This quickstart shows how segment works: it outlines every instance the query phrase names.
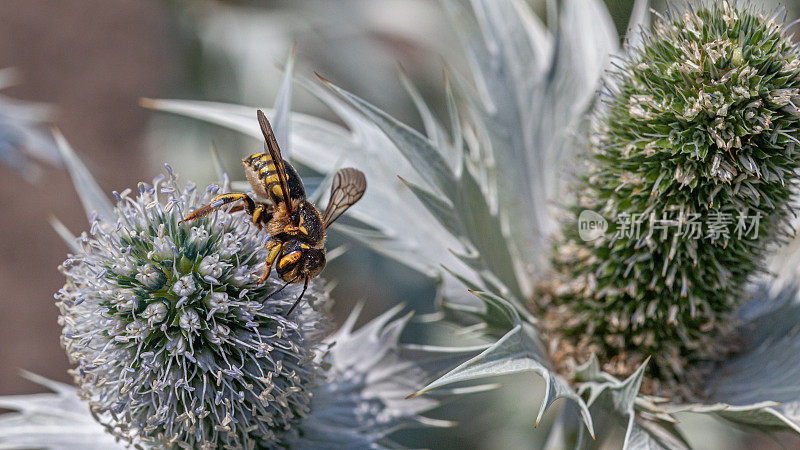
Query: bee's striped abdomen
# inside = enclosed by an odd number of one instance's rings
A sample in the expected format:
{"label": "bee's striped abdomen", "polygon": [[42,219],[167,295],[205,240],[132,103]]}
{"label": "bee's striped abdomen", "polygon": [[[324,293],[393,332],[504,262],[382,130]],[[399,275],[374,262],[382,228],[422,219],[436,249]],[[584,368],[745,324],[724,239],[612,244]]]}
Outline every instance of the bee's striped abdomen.
{"label": "bee's striped abdomen", "polygon": [[275,163],[267,153],[259,153],[251,156],[249,159],[253,169],[257,172],[258,178],[268,194],[272,197],[282,197],[281,183]]}
{"label": "bee's striped abdomen", "polygon": [[[258,153],[245,158],[243,161],[247,177],[257,194],[265,198],[269,198],[276,204],[283,202],[283,194],[277,167],[269,153]],[[288,162],[284,160],[283,165],[289,189],[289,197],[293,199],[300,199],[305,198],[305,191],[301,181],[298,175],[294,169]]]}

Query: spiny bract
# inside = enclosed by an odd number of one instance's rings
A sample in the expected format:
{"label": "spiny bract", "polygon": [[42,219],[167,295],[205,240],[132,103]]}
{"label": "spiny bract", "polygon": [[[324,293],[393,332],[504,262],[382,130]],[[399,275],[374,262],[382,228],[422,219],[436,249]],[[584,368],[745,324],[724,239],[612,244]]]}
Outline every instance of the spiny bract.
{"label": "spiny bract", "polygon": [[[37,128],[49,117],[49,109],[46,105],[27,102],[9,98],[0,94],[0,165],[6,165],[30,180],[34,180],[41,173],[38,165],[33,162],[29,156],[33,156],[37,159],[55,165],[60,164],[54,142],[44,133]],[[2,68],[0,72],[0,90],[12,85],[17,81],[17,71],[10,68]]]}
{"label": "spiny bract", "polygon": [[657,383],[674,391],[687,379],[686,365],[717,359],[726,353],[718,338],[733,326],[730,312],[744,299],[746,282],[763,269],[767,250],[791,232],[788,220],[799,161],[797,150],[800,122],[800,62],[797,49],[774,14],[770,15],[726,2],[696,3],[657,22],[652,35],[645,37],[640,48],[631,50],[611,79],[608,94],[594,116],[594,132],[587,176],[581,180],[574,218],[584,210],[596,211],[610,223],[607,233],[592,241],[581,239],[575,220],[564,226],[565,240],[557,245],[555,261],[561,276],[553,285],[552,303],[540,305],[550,319],[542,321],[557,340],[555,358],[565,365],[586,359],[591,352],[597,353],[609,373],[627,375],[652,354],[651,370]]}
{"label": "spiny bract", "polygon": [[[91,231],[77,239],[74,254],[60,267],[68,282],[56,295],[63,328],[62,341],[75,368],[72,375],[98,420],[113,433],[132,443],[190,448],[276,447],[294,436],[297,422],[309,412],[310,390],[318,371],[314,358],[321,345],[321,315],[304,302],[291,319],[284,316],[298,294],[293,286],[272,297],[268,295],[283,283],[271,277],[266,284],[257,284],[266,257],[263,242],[268,236],[249,222],[246,215],[221,212],[190,223],[179,223],[182,217],[218,192],[215,184],[200,192],[192,184],[181,190],[168,166],[169,177],[155,179],[152,186],[140,182],[137,198],[117,194],[116,218],[93,217]],[[314,303],[326,299],[312,284],[305,298]]]}

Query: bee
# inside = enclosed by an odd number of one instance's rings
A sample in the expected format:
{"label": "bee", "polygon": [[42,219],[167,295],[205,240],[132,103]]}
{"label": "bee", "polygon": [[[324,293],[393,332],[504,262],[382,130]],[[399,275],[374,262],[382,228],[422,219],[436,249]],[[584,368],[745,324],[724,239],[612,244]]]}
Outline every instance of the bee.
{"label": "bee", "polygon": [[353,168],[343,168],[334,175],[329,202],[324,214],[320,213],[317,207],[307,200],[304,186],[295,169],[282,158],[278,144],[270,124],[263,112],[258,109],[257,116],[265,141],[264,145],[266,152],[251,155],[243,160],[246,177],[256,195],[269,202],[254,201],[248,194],[235,192],[218,195],[207,205],[200,207],[181,220],[186,222],[206,216],[225,205],[237,202],[244,202],[231,208],[229,212],[244,211],[251,216],[253,224],[268,231],[269,238],[265,244],[267,251],[266,263],[258,283],[266,281],[274,264],[277,275],[287,283],[272,295],[293,283],[303,283],[303,291],[287,313],[288,317],[302,299],[310,280],[319,274],[326,264],[325,251],[326,232],[328,227],[363,196],[366,189],[366,179],[362,172]]}

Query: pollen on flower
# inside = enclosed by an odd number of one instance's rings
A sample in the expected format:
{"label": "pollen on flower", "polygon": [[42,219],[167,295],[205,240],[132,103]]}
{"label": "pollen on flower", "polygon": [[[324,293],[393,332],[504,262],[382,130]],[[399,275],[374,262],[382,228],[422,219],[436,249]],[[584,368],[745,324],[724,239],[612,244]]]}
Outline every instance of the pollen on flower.
{"label": "pollen on flower", "polygon": [[219,189],[218,185],[199,191],[191,184],[181,190],[171,169],[168,176],[155,179],[152,185],[140,182],[137,197],[131,198],[128,191],[117,195],[116,217],[103,221],[95,217],[90,231],[76,240],[79,250],[60,267],[68,281],[56,295],[63,328],[62,343],[76,368],[71,372],[97,419],[112,433],[135,445],[174,446],[185,448],[276,447],[297,435],[297,424],[310,408],[310,389],[319,375],[314,358],[322,344],[324,316],[313,308],[327,298],[312,283],[293,321],[284,315],[299,293],[294,285],[270,297],[283,282],[270,277],[264,285],[256,283],[263,270],[265,233],[240,214],[217,213],[190,223],[180,223],[183,216],[208,201]]}
{"label": "pollen on flower", "polygon": [[650,377],[644,391],[684,398],[696,397],[693,382],[702,379],[704,369],[736,346],[723,338],[735,325],[732,311],[747,298],[746,284],[763,269],[767,248],[780,243],[791,235],[789,220],[800,164],[796,148],[800,141],[800,54],[774,14],[766,15],[749,6],[738,7],[728,1],[699,4],[659,20],[639,48],[631,50],[610,84],[611,92],[595,112],[588,174],[577,188],[575,218],[586,208],[595,211],[609,221],[609,232],[594,241],[582,241],[574,221],[565,223],[562,241],[556,243],[554,265],[558,270],[537,301],[554,358],[562,371],[567,373],[594,353],[607,364],[604,369],[616,375],[627,376],[651,354]]}

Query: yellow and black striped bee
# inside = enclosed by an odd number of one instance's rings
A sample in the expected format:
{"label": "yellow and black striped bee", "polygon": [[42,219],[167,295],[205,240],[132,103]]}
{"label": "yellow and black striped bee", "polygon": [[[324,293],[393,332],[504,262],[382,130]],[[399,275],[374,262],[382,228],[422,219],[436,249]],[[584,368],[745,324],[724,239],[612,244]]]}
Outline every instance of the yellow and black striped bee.
{"label": "yellow and black striped bee", "polygon": [[270,202],[258,202],[245,193],[229,193],[218,195],[208,204],[187,215],[182,221],[190,221],[207,215],[226,204],[241,201],[245,203],[232,207],[230,212],[243,210],[251,216],[253,224],[265,228],[270,236],[266,244],[268,254],[264,270],[258,283],[263,283],[268,277],[274,263],[277,274],[288,284],[303,282],[304,286],[300,296],[288,312],[287,317],[300,302],[307,288],[310,279],[318,275],[326,265],[325,252],[326,229],[342,214],[362,197],[366,189],[366,180],[362,172],[353,168],[343,168],[334,175],[329,203],[324,215],[306,199],[305,189],[295,169],[282,156],[270,124],[263,112],[258,110],[257,115],[265,141],[264,147],[268,152],[255,154],[243,159],[245,174],[256,195]]}

